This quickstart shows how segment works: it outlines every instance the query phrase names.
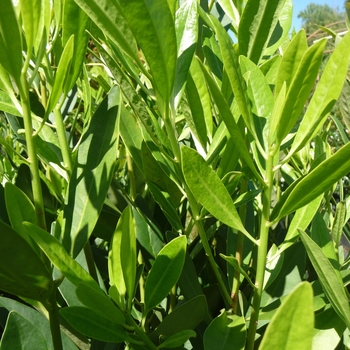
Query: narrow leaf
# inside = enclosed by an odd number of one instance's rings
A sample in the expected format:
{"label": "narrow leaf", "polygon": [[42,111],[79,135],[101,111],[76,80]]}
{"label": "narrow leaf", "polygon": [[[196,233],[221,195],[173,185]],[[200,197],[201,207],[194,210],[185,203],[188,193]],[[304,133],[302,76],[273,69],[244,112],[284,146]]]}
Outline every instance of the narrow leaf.
{"label": "narrow leaf", "polygon": [[246,5],[239,25],[238,38],[239,48],[240,54],[245,56],[255,63],[258,64],[264,53],[264,49],[267,47],[270,38],[276,25],[282,10],[286,1],[284,0],[264,0],[260,1],[248,1]]}
{"label": "narrow leaf", "polygon": [[[297,183],[290,192],[285,192],[280,199],[281,203],[279,212],[273,211],[270,219],[276,221],[286,215],[304,206],[322,194],[341,178],[350,172],[350,163],[344,160],[350,158],[350,142],[340,149],[333,155],[319,165]],[[328,177],[324,177],[326,173]]]}
{"label": "narrow leaf", "polygon": [[310,350],[311,348],[313,333],[314,317],[312,299],[313,301],[312,286],[308,283],[304,282],[299,285],[283,302],[274,315],[264,334],[259,350],[265,350],[276,349],[282,346],[284,350],[292,350],[296,349],[305,350]]}
{"label": "narrow leaf", "polygon": [[299,150],[317,134],[322,126],[326,118],[340,94],[344,84],[344,80],[348,70],[348,65],[350,54],[350,33],[347,33],[342,39],[335,49],[327,63],[320,80],[299,128],[290,151],[289,152],[290,155]]}
{"label": "narrow leaf", "polygon": [[73,169],[68,188],[68,194],[65,202],[63,226],[63,244],[66,249],[74,258],[78,255],[90,236],[96,223],[106,197],[113,173],[117,150],[117,143],[118,133],[117,122],[119,98],[119,89],[114,87],[100,105],[93,116],[87,128],[83,134],[77,157]]}
{"label": "narrow leaf", "polygon": [[212,215],[225,224],[234,228],[242,232],[251,240],[256,243],[255,239],[247,232],[242,223],[234,205],[232,199],[220,179],[214,171],[196,151],[187,147],[182,147],[182,164],[184,176],[187,184],[196,198]]}
{"label": "narrow leaf", "polygon": [[318,276],[324,291],[328,299],[336,312],[344,321],[348,328],[350,325],[350,309],[348,299],[343,286],[340,282],[338,277],[334,269],[329,261],[325,256],[319,246],[303,231],[299,230],[300,237],[305,247],[312,264]]}
{"label": "narrow leaf", "polygon": [[332,237],[334,244],[336,250],[338,250],[338,246],[339,246],[343,231],[343,228],[346,222],[345,223],[346,211],[346,206],[344,201],[340,201],[342,202],[337,203],[336,209],[336,213],[332,228]]}
{"label": "narrow leaf", "polygon": [[176,37],[174,21],[167,1],[159,0],[148,1],[144,0],[117,0],[120,7],[127,22],[144,54],[149,65],[154,81],[155,86],[165,103],[168,103],[171,92],[173,88],[177,57]]}
{"label": "narrow leaf", "polygon": [[192,330],[184,330],[182,331],[177,333],[173,335],[168,338],[158,346],[158,349],[165,348],[169,349],[170,348],[177,348],[182,345],[191,337],[196,337],[196,333]]}
{"label": "narrow leaf", "polygon": [[149,311],[160,303],[166,296],[179,279],[182,269],[184,263],[187,243],[186,236],[181,236],[174,239],[163,248],[159,253],[154,263],[146,281],[145,288],[145,312]]}

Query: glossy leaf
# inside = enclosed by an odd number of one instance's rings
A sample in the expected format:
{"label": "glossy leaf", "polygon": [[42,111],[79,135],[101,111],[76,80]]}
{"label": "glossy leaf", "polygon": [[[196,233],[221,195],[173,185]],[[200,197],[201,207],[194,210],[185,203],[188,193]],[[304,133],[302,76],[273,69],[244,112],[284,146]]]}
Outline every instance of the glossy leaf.
{"label": "glossy leaf", "polygon": [[239,50],[240,55],[243,55],[247,57],[252,61],[257,64],[259,63],[260,59],[264,54],[264,50],[268,45],[271,36],[279,18],[284,5],[286,1],[284,0],[263,0],[261,1],[248,1],[244,9],[239,26],[238,36]]}
{"label": "glossy leaf", "polygon": [[119,4],[124,16],[147,60],[153,77],[155,86],[165,103],[168,103],[171,92],[173,88],[177,57],[177,53],[175,27],[173,18],[167,1],[159,0],[149,1],[141,0],[117,0]]}
{"label": "glossy leaf", "polygon": [[68,77],[67,72],[70,68],[73,56],[74,44],[74,35],[72,35],[67,41],[61,56],[57,69],[55,76],[54,82],[50,96],[46,112],[46,115],[53,111],[61,96],[64,90],[65,83]]}
{"label": "glossy leaf", "polygon": [[[307,175],[300,180],[292,189],[290,192],[285,192],[278,203],[271,215],[271,220],[277,221],[276,216],[279,219],[288,214],[302,207],[316,198],[330,188],[335,183],[350,171],[350,163],[343,160],[346,159],[350,156],[350,143],[349,143],[340,149],[334,154],[315,168]],[[325,178],[324,174],[328,174],[329,175]]]}
{"label": "glossy leaf", "polygon": [[[19,296],[43,302],[47,300],[52,291],[53,283],[50,273],[40,258],[27,241],[14,231],[11,227],[0,221],[0,289]],[[45,235],[49,235],[46,231]]]}
{"label": "glossy leaf", "polygon": [[169,314],[165,318],[149,337],[154,341],[158,340],[161,335],[169,337],[185,330],[194,329],[198,326],[201,321],[206,317],[208,311],[206,299],[204,295],[198,295],[192,299],[178,306]]}
{"label": "glossy leaf", "polygon": [[36,39],[38,33],[40,17],[42,10],[41,12],[42,1],[40,0],[28,1],[24,0],[20,0],[20,7],[23,25],[25,33],[25,37],[27,48],[27,54],[30,55]]}
{"label": "glossy leaf", "polygon": [[115,1],[111,2],[110,0],[74,0],[86,13],[105,34],[126,53],[137,62],[139,61],[137,45],[134,37],[125,19],[121,13],[119,6]]}
{"label": "glossy leaf", "polygon": [[178,53],[177,54],[177,60],[174,89],[173,92],[175,99],[175,109],[180,101],[181,96],[180,92],[186,81],[187,76],[197,44],[198,32],[198,24],[197,1],[191,0],[183,3],[176,13],[175,22],[175,27]]}
{"label": "glossy leaf", "polygon": [[312,342],[314,321],[314,317],[312,305],[312,288],[310,284],[304,282],[294,289],[292,293],[288,295],[271,320],[264,335],[259,349],[266,350],[281,348],[281,346],[286,350],[298,349],[303,350],[310,350]]}
{"label": "glossy leaf", "polygon": [[182,147],[182,164],[184,176],[187,184],[196,198],[212,215],[225,224],[234,228],[242,232],[250,239],[254,242],[255,241],[246,230],[243,225],[237,212],[233,202],[226,188],[223,184],[220,179],[214,171],[196,151],[187,147]]}
{"label": "glossy leaf", "polygon": [[290,85],[287,93],[286,100],[280,120],[276,127],[276,134],[277,142],[280,144],[290,131],[297,121],[303,110],[306,102],[314,85],[319,72],[320,65],[322,61],[326,40],[321,40],[310,47],[301,58],[300,64]]}
{"label": "glossy leaf", "polygon": [[212,350],[210,349],[224,350],[232,347],[234,343],[234,349],[243,350],[245,345],[246,331],[245,321],[243,317],[240,317],[236,315],[230,315],[224,310],[221,314],[212,321],[205,331],[204,336],[204,350]]}
{"label": "glossy leaf", "polygon": [[179,332],[164,340],[158,347],[158,349],[163,348],[168,348],[166,349],[173,348],[177,348],[185,343],[188,339],[192,337],[196,337],[196,333],[192,330],[186,330]]}
{"label": "glossy leaf", "polygon": [[342,39],[335,49],[328,61],[322,75],[298,130],[289,154],[293,154],[299,150],[311,139],[317,134],[339,96],[341,92],[347,72],[350,53],[350,33],[347,33]]}
{"label": "glossy leaf", "polygon": [[21,191],[18,187],[14,185],[9,182],[5,183],[5,196],[6,206],[8,214],[11,224],[12,228],[26,240],[30,245],[35,252],[40,256],[40,251],[37,246],[32,240],[25,229],[22,224],[25,220],[34,224],[37,224],[37,219],[34,206],[33,204],[23,191]]}
{"label": "glossy leaf", "polygon": [[22,38],[16,16],[15,11],[13,7],[13,2],[10,0],[3,0],[1,4],[0,19],[0,24],[1,28],[0,35],[0,63],[10,75],[12,75],[18,85],[20,82],[20,78],[22,66]]}
{"label": "glossy leaf", "polygon": [[[40,332],[46,343],[45,349],[50,350],[54,350],[52,339],[49,322],[47,318],[40,312],[35,309],[15,300],[3,297],[0,297],[0,306],[2,311],[15,312],[31,324],[34,333],[36,329]],[[61,331],[62,342],[64,350],[77,350],[77,347],[72,341],[65,333]],[[12,340],[16,341],[12,335],[10,341]],[[10,347],[7,349],[14,349],[17,347]],[[36,348],[34,343],[33,349],[37,349]],[[32,331],[27,334],[31,335]],[[4,313],[1,314],[4,316]],[[19,348],[22,349],[22,347]]]}
{"label": "glossy leaf", "polygon": [[89,337],[99,340],[107,342],[120,342],[127,341],[128,337],[125,331],[119,324],[112,322],[108,319],[103,317],[91,310],[84,307],[74,306],[72,307],[67,307],[60,310],[60,314],[66,319],[68,323],[74,327],[75,329]]}
{"label": "glossy leaf", "polygon": [[179,279],[182,269],[184,263],[187,243],[186,236],[181,236],[174,239],[165,246],[159,253],[154,263],[146,281],[145,288],[145,312],[150,310],[159,304],[166,296]]}
{"label": "glossy leaf", "polygon": [[77,156],[73,169],[68,188],[68,194],[65,203],[63,218],[63,244],[67,251],[74,257],[76,257],[88,240],[96,223],[106,197],[109,186],[112,179],[117,150],[117,144],[118,132],[117,123],[119,96],[119,90],[116,86],[102,102],[96,111],[82,137]]}
{"label": "glossy leaf", "polygon": [[115,306],[106,295],[98,292],[86,283],[79,283],[76,289],[77,296],[82,303],[87,307],[102,317],[108,319],[112,322],[122,325],[125,324],[125,318],[121,311],[117,308]]}
{"label": "glossy leaf", "polygon": [[304,231],[300,230],[299,231],[300,236],[312,264],[318,276],[324,291],[327,297],[337,314],[341,317],[348,327],[350,326],[350,308],[347,296],[343,286],[340,282],[338,277],[333,267],[320,248]]}
{"label": "glossy leaf", "polygon": [[81,72],[82,65],[85,59],[85,55],[87,50],[87,44],[89,39],[89,35],[87,31],[89,28],[89,18],[85,12],[72,0],[65,0],[63,10],[62,37],[62,44],[66,45],[72,35],[74,35],[74,44],[72,61],[64,89],[66,94],[71,90]]}
{"label": "glossy leaf", "polygon": [[39,227],[25,221],[24,225],[30,234],[54,266],[71,282],[77,287],[81,283],[83,282],[87,284],[97,292],[102,293],[100,288],[94,279],[90,276],[88,272],[84,270],[82,266],[71,257],[66,251],[58,240]]}
{"label": "glossy leaf", "polygon": [[279,66],[276,80],[275,93],[276,97],[279,93],[281,88],[284,82],[286,82],[287,91],[291,85],[294,78],[298,69],[299,69],[301,60],[308,47],[306,39],[306,34],[304,29],[301,29],[293,38],[289,45],[288,45],[282,58]]}
{"label": "glossy leaf", "polygon": [[344,201],[340,201],[342,202],[337,203],[336,209],[336,213],[332,228],[332,232],[331,233],[335,248],[337,250],[342,236],[343,230],[343,228],[346,222],[345,220],[346,214],[346,206]]}
{"label": "glossy leaf", "polygon": [[8,317],[4,331],[0,343],[0,349],[6,350],[7,349],[30,349],[45,350],[47,349],[47,345],[44,338],[41,333],[39,328],[16,312],[17,311],[11,311]]}
{"label": "glossy leaf", "polygon": [[235,1],[227,0],[218,0],[218,2],[226,14],[227,15],[228,15],[232,22],[231,24],[233,27],[235,31],[235,34],[237,34],[240,20],[240,14],[234,2]]}
{"label": "glossy leaf", "polygon": [[205,67],[201,65],[202,70],[205,76],[206,80],[218,109],[225,124],[237,148],[243,159],[258,179],[262,180],[254,164],[251,156],[246,146],[244,139],[238,126],[224,97],[220,91],[219,88]]}

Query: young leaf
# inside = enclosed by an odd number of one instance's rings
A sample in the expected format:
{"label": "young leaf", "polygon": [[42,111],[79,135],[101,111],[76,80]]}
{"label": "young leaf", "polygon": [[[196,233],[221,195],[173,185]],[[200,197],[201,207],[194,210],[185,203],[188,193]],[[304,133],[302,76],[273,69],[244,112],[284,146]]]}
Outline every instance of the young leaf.
{"label": "young leaf", "polygon": [[123,328],[119,324],[112,322],[108,319],[103,317],[91,310],[84,307],[74,306],[72,307],[67,307],[60,310],[60,314],[66,319],[68,323],[72,325],[75,329],[89,337],[106,342],[114,342],[118,343],[128,340],[128,336]]}
{"label": "young leaf", "polygon": [[242,223],[234,205],[232,199],[220,179],[214,171],[196,151],[187,147],[182,147],[182,164],[184,176],[187,184],[196,198],[212,215],[225,224],[234,228],[242,232],[251,240],[256,243],[255,239],[247,232]]}
{"label": "young leaf", "polygon": [[348,299],[343,286],[340,282],[338,277],[334,269],[329,261],[325,256],[319,246],[303,231],[299,230],[300,237],[305,247],[312,264],[318,276],[324,291],[328,299],[336,312],[344,321],[348,328],[350,325],[350,309]]}
{"label": "young leaf", "polygon": [[345,223],[346,211],[346,206],[344,201],[342,201],[337,204],[336,209],[336,213],[332,229],[332,237],[336,251],[338,250],[338,246],[339,246],[343,231],[343,228],[346,222]]}
{"label": "young leaf", "polygon": [[300,208],[309,203],[330,188],[335,183],[344,176],[350,172],[350,162],[344,161],[350,157],[350,143],[348,143],[326,160],[321,163],[295,185],[292,190],[284,193],[280,200],[279,210],[273,211],[271,215],[271,220],[277,221],[284,216]]}
{"label": "young leaf", "polygon": [[28,349],[47,350],[47,345],[45,340],[43,336],[40,331],[40,328],[29,321],[15,311],[11,311],[9,314],[0,343],[0,349]]}
{"label": "young leaf", "polygon": [[1,26],[0,35],[0,63],[15,80],[18,85],[20,84],[20,78],[22,66],[22,38],[14,9],[12,0],[4,0],[1,2],[0,21],[0,28]]}
{"label": "young leaf", "polygon": [[183,3],[176,13],[175,20],[175,29],[177,41],[178,55],[176,69],[174,89],[173,90],[173,94],[175,98],[175,109],[180,101],[181,93],[180,93],[184,86],[197,44],[198,30],[198,24],[197,1],[191,0]]}
{"label": "young leaf", "polygon": [[177,57],[176,37],[175,30],[174,21],[167,1],[159,0],[148,1],[144,0],[118,0],[119,5],[127,22],[143,52],[151,70],[156,90],[157,89],[165,104],[169,102],[170,95],[173,88]]}
{"label": "young leaf", "polygon": [[114,87],[100,105],[93,116],[87,128],[83,134],[76,161],[74,165],[68,188],[68,194],[65,202],[63,226],[63,244],[67,251],[75,258],[84,246],[91,234],[96,223],[106,197],[109,186],[112,178],[116,156],[117,148],[118,131],[117,122],[119,98],[119,89]]}
{"label": "young leaf", "polygon": [[245,321],[243,317],[241,317],[234,315],[228,315],[226,311],[223,311],[220,315],[213,320],[207,328],[204,333],[204,350],[210,350],[214,349],[219,350],[223,350],[231,348],[234,343],[234,349],[243,350],[245,345],[246,331]]}
{"label": "young leaf", "polygon": [[145,314],[160,303],[166,296],[179,279],[182,269],[184,263],[187,243],[186,236],[181,236],[174,239],[165,246],[159,253],[154,263],[146,281],[145,288]]}
{"label": "young leaf", "polygon": [[62,38],[62,44],[66,45],[72,35],[74,35],[74,42],[73,55],[70,70],[65,72],[68,73],[64,90],[66,94],[71,90],[81,72],[82,65],[85,59],[85,55],[87,50],[87,44],[89,39],[89,35],[87,31],[90,23],[89,18],[85,12],[79,7],[75,1],[71,0],[65,0],[63,9]]}
{"label": "young leaf", "polygon": [[257,65],[264,53],[264,50],[267,46],[271,37],[286,1],[286,0],[263,0],[259,1],[248,1],[245,7],[239,26],[238,35],[239,51],[240,55],[246,56]]}
{"label": "young leaf", "polygon": [[264,335],[259,350],[266,350],[282,348],[286,350],[292,350],[296,349],[305,350],[310,350],[311,348],[313,333],[314,317],[312,299],[313,299],[312,288],[309,283],[303,282],[290,294],[287,297],[274,315]]}
{"label": "young leaf", "polygon": [[[0,221],[0,289],[19,296],[43,302],[47,300],[53,289],[53,282],[50,273],[40,258],[27,241],[14,231],[11,227]],[[49,235],[46,231],[45,235]]]}
{"label": "young leaf", "polygon": [[348,65],[350,54],[350,33],[347,33],[336,47],[327,63],[319,82],[298,130],[291,149],[288,154],[291,155],[299,150],[317,134],[322,126],[326,118],[340,94],[344,84],[344,80],[348,70]]}

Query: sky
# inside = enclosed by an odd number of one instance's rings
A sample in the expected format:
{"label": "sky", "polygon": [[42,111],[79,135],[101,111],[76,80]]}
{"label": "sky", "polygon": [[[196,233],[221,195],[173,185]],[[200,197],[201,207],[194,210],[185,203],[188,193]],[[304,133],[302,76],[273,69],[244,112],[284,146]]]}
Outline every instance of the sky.
{"label": "sky", "polygon": [[301,10],[302,11],[306,8],[309,3],[315,3],[323,5],[323,4],[327,4],[332,8],[337,8],[337,6],[340,11],[344,11],[343,7],[344,3],[344,0],[306,0],[308,1],[302,0],[293,0],[294,7],[293,12],[293,21],[292,26],[294,26],[297,32],[301,27],[301,19],[296,17],[297,16]]}

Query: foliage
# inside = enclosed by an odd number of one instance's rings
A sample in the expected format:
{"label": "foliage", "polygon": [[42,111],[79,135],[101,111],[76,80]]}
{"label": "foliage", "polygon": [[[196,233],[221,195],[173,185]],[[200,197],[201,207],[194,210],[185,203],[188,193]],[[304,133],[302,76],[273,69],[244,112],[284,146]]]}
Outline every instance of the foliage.
{"label": "foliage", "polygon": [[[333,53],[324,61],[325,38],[309,46],[304,29],[290,37],[292,0],[210,1],[136,0],[37,0],[30,2],[21,0],[15,8],[10,0],[3,0],[0,15],[0,143],[1,147],[0,226],[0,323],[2,331],[0,349],[214,349],[348,349],[350,328],[349,279],[350,200],[344,191],[346,175],[350,173],[348,133],[334,115],[333,107],[338,99],[344,116],[349,117],[348,67],[350,56],[350,33],[339,39]],[[331,148],[329,116],[341,135],[336,148]]]}

